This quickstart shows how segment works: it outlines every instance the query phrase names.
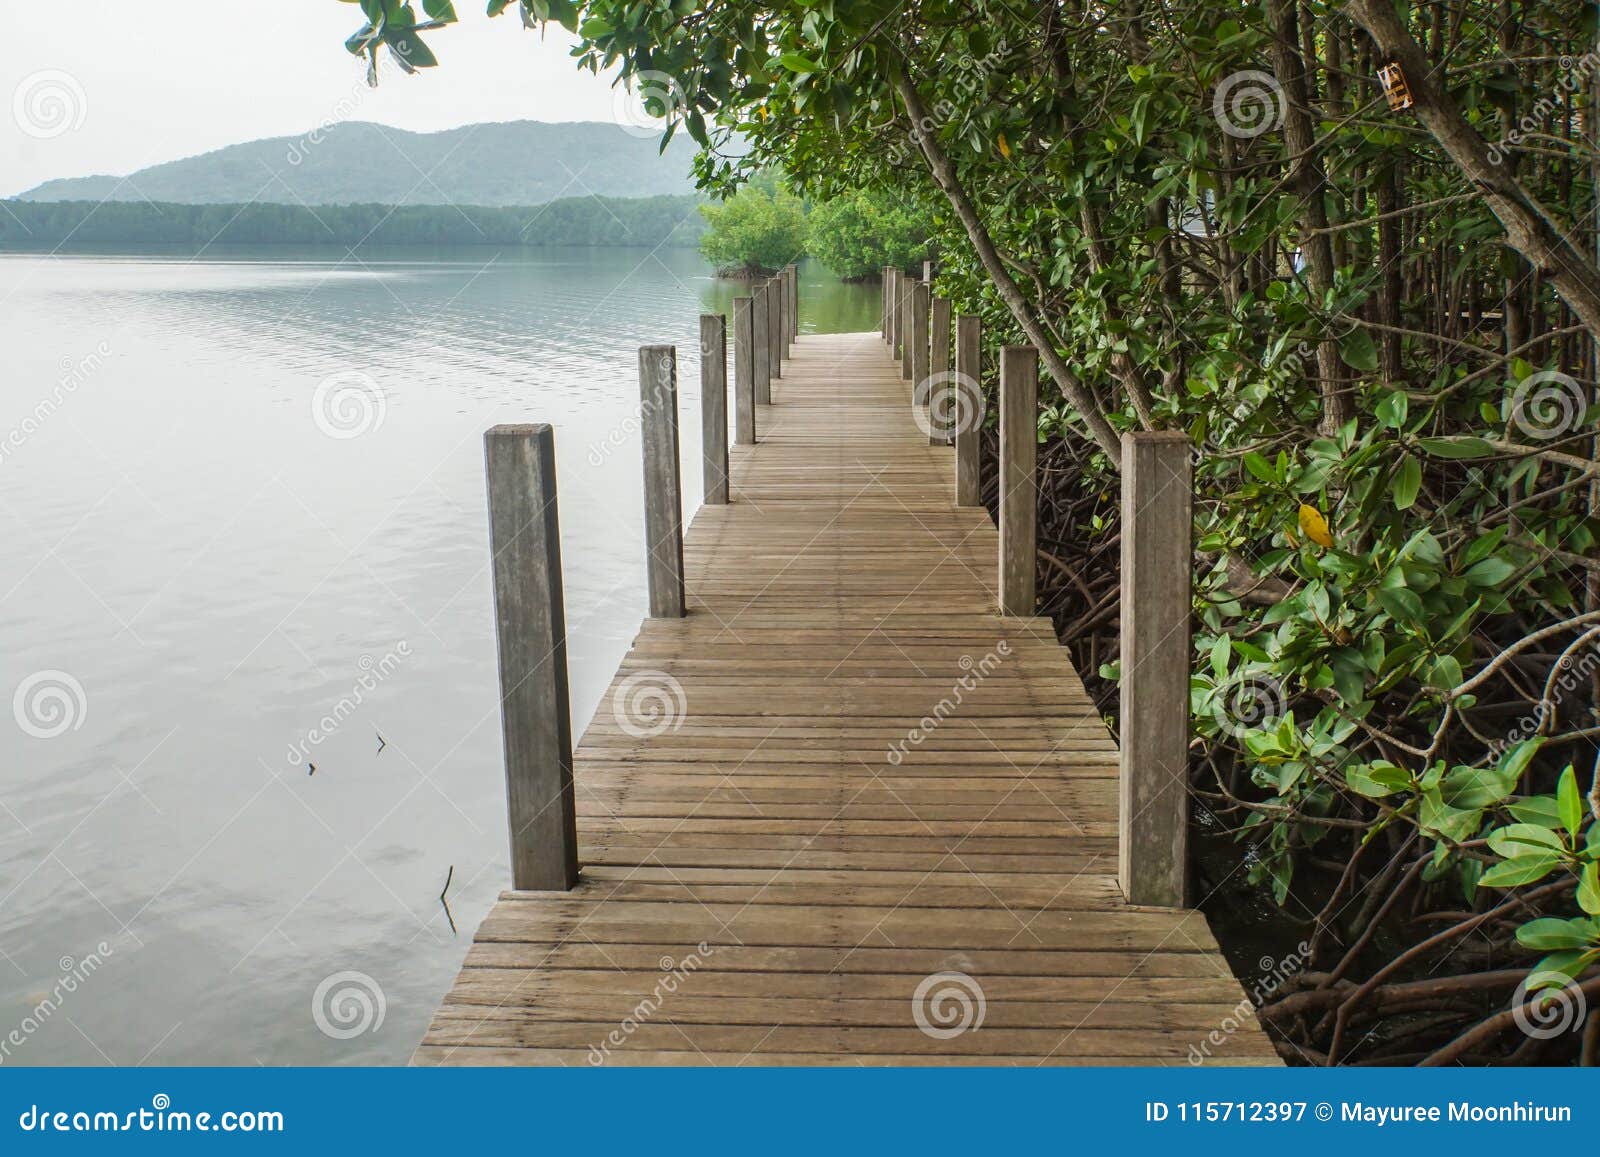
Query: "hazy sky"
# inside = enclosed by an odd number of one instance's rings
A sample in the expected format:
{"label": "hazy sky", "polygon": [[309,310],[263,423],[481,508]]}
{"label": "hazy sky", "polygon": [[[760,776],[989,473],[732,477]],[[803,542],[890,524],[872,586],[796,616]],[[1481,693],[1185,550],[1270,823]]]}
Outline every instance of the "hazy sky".
{"label": "hazy sky", "polygon": [[383,55],[382,83],[376,91],[365,88],[363,64],[343,50],[342,41],[362,23],[358,6],[334,0],[88,0],[0,0],[0,96],[10,100],[10,115],[0,115],[0,196],[15,194],[48,179],[102,173],[121,175],[146,166],[261,137],[298,134],[334,119],[372,120],[421,132],[492,120],[612,120],[615,100],[608,79],[577,71],[564,30],[524,31],[514,11],[490,21],[481,0],[456,0],[461,23],[428,35],[441,67],[405,77]]}

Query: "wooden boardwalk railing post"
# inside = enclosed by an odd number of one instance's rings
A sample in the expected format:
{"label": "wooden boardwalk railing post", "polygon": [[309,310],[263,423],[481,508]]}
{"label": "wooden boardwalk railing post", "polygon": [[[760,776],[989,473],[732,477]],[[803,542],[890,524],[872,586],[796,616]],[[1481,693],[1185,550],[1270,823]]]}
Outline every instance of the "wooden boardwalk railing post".
{"label": "wooden boardwalk railing post", "polygon": [[1038,355],[1031,346],[1006,346],[1002,351],[1000,372],[999,485],[998,516],[999,542],[999,608],[1002,615],[1033,616],[1036,609],[1036,539],[1037,493],[1036,484]]}
{"label": "wooden boardwalk railing post", "polygon": [[[934,385],[930,379],[929,352],[929,314],[931,290],[927,282],[918,281],[913,288],[910,332],[911,338],[911,376],[918,402],[928,407],[930,432],[936,419],[935,410]],[[937,435],[930,434],[930,442],[939,440]]]}
{"label": "wooden boardwalk railing post", "polygon": [[675,347],[669,345],[643,346],[639,351],[648,586],[650,615],[657,618],[677,618],[685,615],[682,519]]}
{"label": "wooden boardwalk railing post", "polygon": [[1182,431],[1155,431],[1123,434],[1120,621],[1120,678],[1119,880],[1126,899],[1133,904],[1180,907],[1186,903],[1189,800],[1187,762],[1189,712],[1192,519],[1191,442]]}
{"label": "wooden boardwalk railing post", "polygon": [[901,379],[915,381],[913,369],[913,352],[915,348],[913,315],[915,310],[916,288],[919,282],[901,278],[899,310],[900,318],[901,362]]}
{"label": "wooden boardwalk railing post", "polygon": [[738,296],[733,299],[733,318],[735,358],[735,443],[742,445],[754,445],[756,440],[754,374],[754,344],[752,300],[749,296]]}
{"label": "wooden boardwalk railing post", "polygon": [[886,343],[890,340],[890,309],[889,305],[892,279],[890,266],[885,265],[881,271],[880,298],[880,331]]}
{"label": "wooden boardwalk railing post", "polygon": [[981,383],[981,321],[977,316],[963,315],[956,322],[956,387],[968,395],[957,405],[958,423],[955,436],[956,502],[958,506],[976,507],[981,505],[979,463],[981,434],[985,415],[985,407]]}
{"label": "wooden boardwalk railing post", "polygon": [[899,336],[900,322],[899,291],[901,276],[899,271],[891,266],[888,272],[888,283],[886,287],[886,304],[888,331],[887,337],[891,358],[899,359]]}
{"label": "wooden boardwalk railing post", "polygon": [[706,504],[726,504],[728,500],[727,380],[725,319],[719,314],[702,314],[700,319],[702,422],[704,500]]}
{"label": "wooden boardwalk railing post", "polygon": [[788,288],[788,294],[787,298],[789,307],[787,336],[790,342],[797,340],[799,333],[799,298],[798,267],[796,263],[791,263],[786,268]]}
{"label": "wooden boardwalk railing post", "polygon": [[947,299],[933,296],[930,310],[928,370],[932,388],[929,393],[930,414],[949,415],[948,420],[930,421],[930,445],[953,445],[956,428],[960,421],[962,399],[953,399],[948,396],[952,389],[950,357],[951,353],[951,302]]}
{"label": "wooden boardwalk railing post", "polygon": [[770,376],[774,379],[781,379],[784,354],[783,288],[781,278],[769,279],[767,300],[769,309],[768,330],[770,346],[769,354]]}
{"label": "wooden boardwalk railing post", "polygon": [[520,890],[570,890],[578,881],[572,744],[553,432],[549,425],[498,425],[485,434],[485,451],[513,887]]}
{"label": "wooden boardwalk railing post", "polygon": [[760,405],[771,404],[771,345],[768,334],[770,315],[767,302],[768,290],[765,282],[758,282],[753,285],[752,302],[753,381],[755,401]]}

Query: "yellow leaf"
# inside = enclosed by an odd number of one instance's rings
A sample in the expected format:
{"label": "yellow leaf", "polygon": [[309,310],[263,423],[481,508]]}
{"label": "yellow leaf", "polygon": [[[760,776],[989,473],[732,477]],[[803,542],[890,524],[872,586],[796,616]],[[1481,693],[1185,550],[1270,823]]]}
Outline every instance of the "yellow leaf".
{"label": "yellow leaf", "polygon": [[1333,548],[1334,542],[1327,520],[1317,508],[1306,504],[1300,504],[1298,514],[1299,528],[1308,539],[1326,548]]}
{"label": "yellow leaf", "polygon": [[1005,136],[1002,132],[997,138],[998,147],[1000,152],[1005,159],[1009,160],[1011,156],[1011,149]]}

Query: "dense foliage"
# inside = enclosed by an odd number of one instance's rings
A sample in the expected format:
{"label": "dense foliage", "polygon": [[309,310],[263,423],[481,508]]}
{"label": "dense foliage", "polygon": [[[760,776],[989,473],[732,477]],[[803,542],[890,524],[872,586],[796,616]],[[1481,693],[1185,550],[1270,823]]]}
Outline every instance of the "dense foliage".
{"label": "dense foliage", "polygon": [[[1314,962],[1264,1013],[1303,1061],[1600,1059],[1600,1014],[1547,1034],[1514,1031],[1554,993],[1569,1009],[1600,1005],[1600,753],[1600,582],[1596,427],[1600,126],[1594,6],[1586,0],[1438,0],[1397,15],[1385,0],[1220,2],[959,0],[745,3],[521,0],[525,20],[555,18],[581,36],[580,65],[650,78],[667,125],[700,141],[705,183],[725,188],[776,162],[812,197],[874,189],[894,199],[940,198],[941,292],[985,318],[986,341],[1032,343],[1053,381],[1040,432],[1066,447],[1045,486],[1086,498],[1061,507],[1088,512],[1041,573],[1096,612],[1116,557],[1103,495],[1115,493],[1121,430],[1173,426],[1194,437],[1201,569],[1194,662],[1195,782],[1202,822],[1238,837],[1235,873],[1260,881],[1311,934]],[[374,36],[401,4],[364,0]]]}
{"label": "dense foliage", "polygon": [[807,220],[807,251],[842,279],[857,280],[878,276],[886,265],[902,268],[918,267],[930,253],[931,215],[920,207],[879,190],[843,193],[815,205]]}
{"label": "dense foliage", "polygon": [[766,188],[753,183],[722,202],[703,205],[700,211],[708,225],[699,246],[703,256],[722,274],[770,274],[801,257],[805,249],[806,220],[803,202],[787,189],[773,187],[769,181]]}
{"label": "dense foliage", "polygon": [[348,205],[308,207],[258,203],[245,205],[0,201],[0,248],[39,249],[68,244],[161,244],[203,246],[212,244],[373,245],[655,246],[691,247],[697,244],[703,227],[696,197],[612,198],[582,197],[523,207]]}

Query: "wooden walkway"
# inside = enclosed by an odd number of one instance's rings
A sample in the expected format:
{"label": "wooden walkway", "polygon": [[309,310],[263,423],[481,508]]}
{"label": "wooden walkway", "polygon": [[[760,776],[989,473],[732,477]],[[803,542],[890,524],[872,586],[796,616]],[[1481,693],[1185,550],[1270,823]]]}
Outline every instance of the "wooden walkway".
{"label": "wooden walkway", "polygon": [[994,613],[997,535],[985,511],[952,505],[952,450],[931,447],[914,422],[909,390],[876,333],[801,337],[759,418],[759,446],[733,448],[731,505],[703,507],[685,536],[689,617],[646,622],[575,754],[582,883],[571,893],[506,893],[482,924],[462,970],[414,1058],[420,1064],[1184,1064],[1193,1045],[1223,1064],[1277,1063],[1200,913],[1127,906],[1116,885],[1116,750],[1046,619],[1001,618]]}

